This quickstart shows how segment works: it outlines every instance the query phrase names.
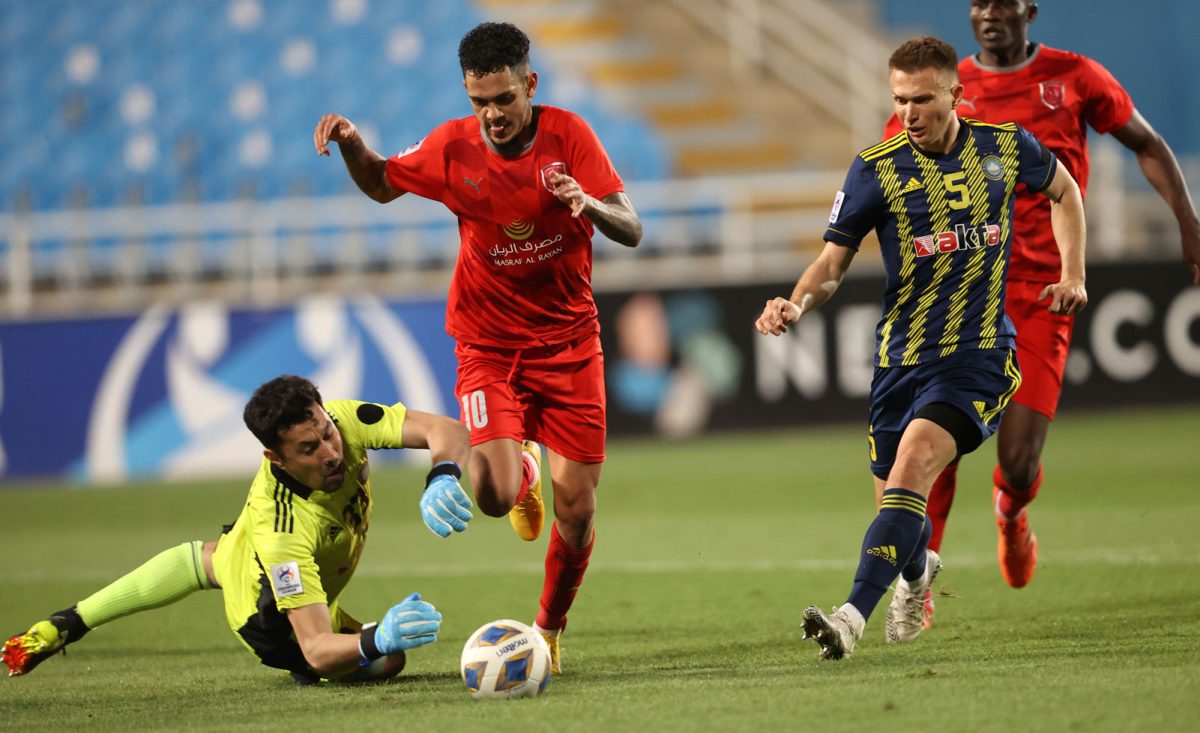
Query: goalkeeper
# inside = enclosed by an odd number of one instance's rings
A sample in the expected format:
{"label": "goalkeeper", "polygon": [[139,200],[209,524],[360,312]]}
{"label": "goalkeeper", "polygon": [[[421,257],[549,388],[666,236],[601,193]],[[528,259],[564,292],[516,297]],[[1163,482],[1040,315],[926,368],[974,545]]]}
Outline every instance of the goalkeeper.
{"label": "goalkeeper", "polygon": [[281,376],[260,386],[246,405],[243,421],[264,447],[264,458],[239,518],[214,541],[185,543],[162,552],[138,568],[66,610],[57,612],[5,643],[2,657],[10,676],[24,674],[95,627],[124,616],[173,603],[198,590],[222,589],[227,623],[242,642],[264,665],[289,671],[296,681],[383,679],[400,673],[408,650],[436,641],[442,615],[416,593],[391,608],[377,624],[361,625],[340,608],[338,600],[358,564],[370,522],[373,502],[366,450],[380,448],[429,448],[433,464],[420,503],[421,516],[430,530],[443,537],[466,529],[472,503],[458,481],[470,450],[467,428],[451,418],[408,410],[401,404],[389,406],[340,399],[324,405],[315,385],[299,376]]}

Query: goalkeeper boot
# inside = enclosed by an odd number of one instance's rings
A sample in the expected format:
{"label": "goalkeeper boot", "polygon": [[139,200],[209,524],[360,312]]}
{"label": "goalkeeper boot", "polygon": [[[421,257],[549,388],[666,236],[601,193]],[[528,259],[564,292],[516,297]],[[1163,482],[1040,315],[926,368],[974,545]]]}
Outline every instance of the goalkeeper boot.
{"label": "goalkeeper boot", "polygon": [[920,579],[910,582],[901,577],[897,581],[895,590],[887,612],[885,628],[887,642],[893,644],[914,642],[927,625],[929,616],[926,611],[926,594],[932,589],[934,581],[943,567],[937,552],[927,548],[925,571]]}
{"label": "goalkeeper boot", "polygon": [[513,529],[520,538],[526,541],[536,540],[540,535],[544,524],[545,510],[542,494],[541,450],[539,445],[531,441],[524,441],[522,445],[522,459],[531,471],[531,477],[524,497],[510,509],[508,516]]}
{"label": "goalkeeper boot", "polygon": [[550,670],[553,675],[557,675],[561,672],[560,655],[560,647],[559,642],[563,629],[551,630],[539,628],[535,623],[534,629],[543,637],[550,651],[551,657],[551,661]]}
{"label": "goalkeeper boot", "polygon": [[845,604],[827,616],[818,606],[808,606],[803,613],[803,639],[812,639],[821,647],[817,659],[828,660],[836,660],[850,656],[862,634],[866,622],[859,612],[852,606]]}
{"label": "goalkeeper boot", "polygon": [[82,621],[74,607],[52,614],[49,619],[37,622],[25,633],[13,636],[5,644],[1,655],[10,677],[27,674],[43,661],[60,651],[64,653],[66,645],[77,641],[85,635],[89,629]]}
{"label": "goalkeeper boot", "polygon": [[1030,582],[1036,569],[1038,552],[1037,538],[1031,529],[1028,518],[1027,509],[1023,507],[1015,517],[1009,518],[999,512],[1000,489],[994,489],[994,498],[997,507],[996,516],[999,532],[998,555],[1001,571],[1005,581],[1013,588],[1022,588]]}

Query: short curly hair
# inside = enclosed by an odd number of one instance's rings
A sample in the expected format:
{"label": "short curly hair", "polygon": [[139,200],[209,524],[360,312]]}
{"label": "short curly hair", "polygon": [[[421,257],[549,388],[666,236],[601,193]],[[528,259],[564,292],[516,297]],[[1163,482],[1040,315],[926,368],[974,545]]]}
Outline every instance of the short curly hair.
{"label": "short curly hair", "polygon": [[931,68],[941,71],[949,71],[957,74],[958,57],[954,48],[942,40],[932,36],[924,35],[910,39],[895,50],[889,60],[889,69],[912,73]]}
{"label": "short curly hair", "polygon": [[512,68],[528,65],[530,44],[528,36],[516,26],[510,23],[485,22],[478,25],[466,34],[460,42],[458,53],[460,64],[464,77],[468,74],[478,77]]}
{"label": "short curly hair", "polygon": [[321,396],[316,386],[305,378],[293,375],[284,375],[271,380],[258,387],[245,407],[243,415],[244,423],[264,447],[277,452],[282,442],[280,432],[305,422],[313,417],[311,407],[313,403],[323,404]]}

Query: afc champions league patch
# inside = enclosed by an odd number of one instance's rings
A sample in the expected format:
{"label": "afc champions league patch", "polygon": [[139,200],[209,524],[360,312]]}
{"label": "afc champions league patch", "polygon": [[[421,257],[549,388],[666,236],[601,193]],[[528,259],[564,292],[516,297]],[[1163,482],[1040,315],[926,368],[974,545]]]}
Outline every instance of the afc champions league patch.
{"label": "afc champions league patch", "polygon": [[397,155],[399,159],[420,150],[425,138],[423,138],[406,148]]}
{"label": "afc champions league patch", "polygon": [[270,566],[269,569],[276,598],[298,595],[304,592],[297,561],[284,563]]}
{"label": "afc champions league patch", "polygon": [[1062,106],[1065,100],[1065,83],[1060,80],[1039,82],[1040,97],[1043,104],[1048,108],[1052,110],[1057,109]]}
{"label": "afc champions league patch", "polygon": [[836,195],[829,217],[829,224],[835,224],[838,220],[840,210],[844,201],[844,192],[839,190]]}
{"label": "afc champions league patch", "polygon": [[1003,178],[1005,171],[1003,164],[998,156],[994,155],[988,155],[983,159],[981,164],[984,175],[991,180],[999,180]]}
{"label": "afc champions league patch", "polygon": [[553,193],[553,187],[548,180],[548,176],[551,171],[560,175],[570,175],[565,162],[557,161],[544,166],[540,170],[540,176],[541,182],[547,191]]}

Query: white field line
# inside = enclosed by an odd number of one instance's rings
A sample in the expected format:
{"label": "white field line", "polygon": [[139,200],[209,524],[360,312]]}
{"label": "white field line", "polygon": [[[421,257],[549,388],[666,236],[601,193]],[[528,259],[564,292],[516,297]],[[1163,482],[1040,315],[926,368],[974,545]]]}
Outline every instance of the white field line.
{"label": "white field line", "polygon": [[[650,560],[606,561],[598,558],[589,569],[589,575],[606,574],[633,574],[718,573],[739,572],[746,573],[852,571],[857,565],[857,559],[806,559],[802,558],[751,560]],[[355,573],[359,578],[436,578],[474,577],[484,575],[519,575],[540,576],[544,573],[542,562],[463,564],[376,564],[369,561]],[[1129,567],[1175,564],[1200,565],[1200,556],[1193,552],[1162,552],[1146,549],[1124,551],[1108,549],[1083,549],[1041,554],[1040,561],[1042,567],[1067,566],[1073,567],[1090,566]],[[100,583],[114,579],[115,575],[100,570],[74,567],[51,571],[18,569],[0,569],[0,584],[61,582]],[[993,567],[997,562],[995,554],[950,554],[943,557],[947,570]]]}

